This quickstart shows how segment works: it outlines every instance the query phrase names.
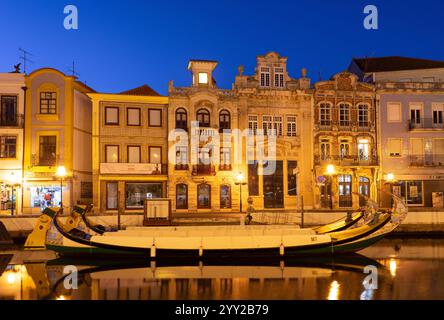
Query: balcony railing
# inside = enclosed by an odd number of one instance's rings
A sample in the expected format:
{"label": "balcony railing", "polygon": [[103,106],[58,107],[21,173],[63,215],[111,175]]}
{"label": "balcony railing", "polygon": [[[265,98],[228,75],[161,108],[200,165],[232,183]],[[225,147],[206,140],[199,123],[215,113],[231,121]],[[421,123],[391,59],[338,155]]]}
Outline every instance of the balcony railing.
{"label": "balcony railing", "polygon": [[315,166],[316,165],[333,164],[341,166],[378,166],[378,158],[375,156],[362,157],[358,156],[350,156],[332,155],[323,157],[318,155],[314,157]]}
{"label": "balcony railing", "polygon": [[411,167],[444,167],[444,154],[431,154],[429,155],[410,155],[409,158],[409,162]]}
{"label": "balcony railing", "polygon": [[422,129],[444,129],[444,119],[434,118],[422,118],[418,119],[410,119],[409,122],[409,130]]}
{"label": "balcony railing", "polygon": [[232,165],[230,164],[220,164],[219,167],[219,171],[231,171],[232,169]]}
{"label": "balcony railing", "polygon": [[23,128],[24,122],[24,115],[20,114],[15,114],[11,115],[2,115],[0,118],[0,126],[3,127],[14,127]]}
{"label": "balcony railing", "polygon": [[216,175],[215,166],[213,165],[206,165],[202,164],[200,165],[193,165],[192,170],[192,175],[197,176],[207,175],[209,176]]}
{"label": "balcony railing", "polygon": [[187,164],[175,164],[175,170],[178,171],[185,171],[189,170],[189,165]]}

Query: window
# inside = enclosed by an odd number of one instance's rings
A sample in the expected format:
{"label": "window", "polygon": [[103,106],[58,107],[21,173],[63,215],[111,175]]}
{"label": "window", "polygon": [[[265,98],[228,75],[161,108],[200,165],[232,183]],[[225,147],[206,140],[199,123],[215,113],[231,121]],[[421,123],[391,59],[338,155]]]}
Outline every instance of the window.
{"label": "window", "polygon": [[262,123],[263,131],[264,135],[273,135],[273,118],[272,116],[264,115],[262,118]]}
{"label": "window", "polygon": [[229,170],[231,165],[231,148],[227,147],[223,147],[221,148],[220,149],[220,161],[221,169],[224,170]]}
{"label": "window", "polygon": [[219,126],[221,133],[222,131],[223,130],[227,130],[231,129],[231,119],[230,112],[226,110],[222,110],[219,115]]}
{"label": "window", "polygon": [[257,134],[258,124],[258,116],[250,115],[249,114],[248,119],[249,135],[255,135]]}
{"label": "window", "polygon": [[361,105],[363,104],[359,105],[358,106],[358,126],[361,127],[368,127],[369,125],[369,109],[367,105]]}
{"label": "window", "polygon": [[368,161],[369,159],[369,141],[366,139],[361,139],[359,140],[358,141],[358,150],[359,160],[364,161]]}
{"label": "window", "polygon": [[275,116],[274,118],[274,122],[273,126],[274,132],[276,135],[281,136],[283,135],[283,120],[282,116]]}
{"label": "window", "polygon": [[284,69],[282,68],[276,68],[274,69],[275,83],[275,87],[282,88],[284,87]]}
{"label": "window", "polygon": [[393,185],[393,193],[405,199],[408,205],[419,206],[423,205],[423,186],[422,181],[400,181],[395,185]]}
{"label": "window", "polygon": [[340,114],[339,115],[339,122],[340,126],[346,127],[350,126],[350,106],[347,104],[340,104],[339,109]]}
{"label": "window", "polygon": [[199,109],[197,112],[197,120],[199,124],[199,127],[210,127],[210,113],[208,110],[204,109]]}
{"label": "window", "polygon": [[298,170],[297,161],[287,161],[287,169],[288,189],[288,195],[292,196],[296,196],[297,194],[297,178]]}
{"label": "window", "polygon": [[444,165],[444,139],[434,139],[433,142],[433,148],[434,162],[439,165],[442,166]]}
{"label": "window", "polygon": [[108,125],[119,125],[119,108],[117,107],[105,107],[105,124]]}
{"label": "window", "polygon": [[108,163],[118,163],[119,161],[119,146],[115,145],[106,145],[105,148],[105,162]]}
{"label": "window", "polygon": [[177,146],[176,149],[176,165],[187,165],[188,163],[188,147],[184,146]]}
{"label": "window", "polygon": [[15,96],[2,96],[1,99],[0,121],[0,125],[10,126],[14,126],[17,125],[17,97]]}
{"label": "window", "polygon": [[198,76],[198,80],[199,84],[208,84],[208,74],[206,73],[199,73]]}
{"label": "window", "polygon": [[180,184],[176,185],[176,209],[188,209],[188,186],[185,184]]}
{"label": "window", "polygon": [[208,184],[203,183],[205,184],[199,184],[197,187],[197,199],[198,209],[210,209],[211,207],[211,186]]}
{"label": "window", "polygon": [[56,151],[57,147],[56,145],[57,137],[55,136],[40,136],[39,141],[39,165],[42,166],[52,166],[56,164]]}
{"label": "window", "polygon": [[436,128],[443,128],[443,110],[444,106],[442,105],[434,105],[432,106],[433,120],[433,127]]}
{"label": "window", "polygon": [[223,209],[228,209],[232,207],[231,200],[231,187],[228,185],[221,185],[220,194],[220,208]]}
{"label": "window", "polygon": [[401,104],[399,103],[388,103],[387,106],[387,122],[400,122],[402,121],[401,108]]}
{"label": "window", "polygon": [[251,196],[255,196],[259,195],[259,182],[258,167],[258,163],[259,162],[255,161],[253,163],[249,163],[248,166],[248,185],[249,195]]}
{"label": "window", "polygon": [[260,75],[260,86],[263,87],[270,87],[270,68],[261,68]]}
{"label": "window", "polygon": [[320,115],[319,113],[320,119],[320,125],[323,126],[327,126],[331,125],[331,105],[328,103],[321,103],[320,106]]}
{"label": "window", "polygon": [[388,140],[388,148],[389,156],[392,157],[401,157],[402,155],[402,139],[395,138],[391,138],[389,139]]}
{"label": "window", "polygon": [[0,136],[0,158],[4,159],[7,158],[16,158],[16,147],[17,137],[11,136]]}
{"label": "window", "polygon": [[149,163],[154,164],[161,164],[162,162],[162,148],[160,147],[149,146]]}
{"label": "window", "polygon": [[54,92],[41,92],[40,95],[40,114],[56,114],[57,98],[57,94]]}
{"label": "window", "polygon": [[350,142],[347,140],[341,140],[340,143],[340,159],[342,160],[348,158],[350,155]]}
{"label": "window", "polygon": [[187,131],[187,112],[185,109],[181,108],[180,108],[176,110],[176,129],[182,129],[186,131]]}
{"label": "window", "polygon": [[118,183],[116,182],[108,182],[106,185],[106,206],[107,210],[117,210],[118,208]]}
{"label": "window", "polygon": [[423,139],[419,138],[414,138],[410,139],[410,156],[414,157],[418,157],[421,159],[424,154],[424,143]]}
{"label": "window", "polygon": [[331,152],[331,145],[329,140],[321,140],[320,146],[321,160],[329,160],[330,158]]}
{"label": "window", "polygon": [[413,104],[411,105],[410,106],[410,122],[411,126],[415,127],[421,124],[421,112],[422,106],[417,104]]}
{"label": "window", "polygon": [[149,126],[152,127],[161,127],[162,125],[162,110],[158,109],[149,109]]}
{"label": "window", "polygon": [[141,147],[139,146],[128,146],[127,149],[127,163],[140,163],[141,161]]}
{"label": "window", "polygon": [[162,193],[163,187],[162,183],[126,183],[126,190],[125,203],[127,209],[143,209],[145,199],[162,198]]}
{"label": "window", "polygon": [[297,117],[295,116],[287,116],[287,136],[292,137],[293,137],[297,136],[296,125],[297,121]]}
{"label": "window", "polygon": [[140,108],[128,108],[127,111],[127,125],[130,126],[139,126],[141,125],[140,112],[141,112]]}

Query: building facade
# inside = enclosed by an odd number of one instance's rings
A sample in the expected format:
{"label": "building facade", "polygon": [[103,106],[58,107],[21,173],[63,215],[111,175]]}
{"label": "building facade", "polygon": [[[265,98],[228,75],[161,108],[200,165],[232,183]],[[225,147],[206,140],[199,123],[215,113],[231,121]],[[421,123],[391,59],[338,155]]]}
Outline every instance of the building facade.
{"label": "building facade", "polygon": [[168,98],[161,96],[146,85],[118,94],[111,94],[93,93],[89,94],[93,105],[92,123],[93,127],[92,155],[93,173],[93,201],[95,213],[116,213],[120,210],[126,212],[142,212],[145,198],[167,198],[168,162],[167,138],[168,110]]}
{"label": "building facade", "polygon": [[[302,70],[301,78],[291,78],[287,70],[287,59],[274,52],[265,55],[257,57],[257,64],[253,75],[244,75],[242,66],[235,81],[234,90],[238,100],[238,106],[240,118],[240,128],[249,132],[254,138],[253,149],[250,145],[245,155],[242,171],[248,173],[248,195],[253,198],[254,208],[258,210],[272,210],[280,209],[294,210],[301,207],[303,198],[305,207],[310,209],[313,205],[312,172],[312,124],[310,120],[312,116],[312,93],[310,89],[310,80],[306,75],[306,69]],[[251,151],[263,149],[266,157],[262,160],[259,156],[254,156]],[[275,155],[266,155],[267,151],[272,152],[274,148]],[[271,163],[275,170],[267,170]],[[264,139],[257,139],[260,135],[264,135]]]}
{"label": "building facade", "polygon": [[24,113],[25,90],[26,92],[24,74],[17,72],[11,73],[0,73],[0,214],[22,213],[22,193],[23,141]]}
{"label": "building facade", "polygon": [[[37,70],[26,76],[26,83],[25,130],[23,201],[23,212],[27,214],[39,214],[46,206],[59,206],[62,201],[65,207],[70,207],[78,203],[91,203],[92,196],[91,142],[92,138],[91,117],[91,103],[87,93],[94,91],[71,76],[66,75],[55,69],[46,68]],[[55,176],[58,166],[65,166],[68,175],[62,180]]]}
{"label": "building facade", "polygon": [[379,164],[377,154],[375,95],[374,86],[370,84],[359,82],[357,76],[348,72],[343,72],[335,75],[330,81],[316,82],[314,93],[314,128],[313,132],[314,146],[314,192],[316,207],[321,208],[339,209],[356,208],[365,204],[365,198],[358,195],[361,194],[372,199],[376,200],[378,196],[378,180]]}
{"label": "building facade", "polygon": [[[390,191],[389,187],[391,186],[392,192],[405,198],[408,205],[415,207],[443,207],[442,192],[444,192],[444,126],[443,122],[444,102],[444,84],[440,82],[433,83],[415,82],[386,82],[377,84],[377,96],[380,112],[379,127],[381,144],[380,153],[382,161],[381,190]],[[385,206],[390,201],[386,192],[383,192],[383,199]],[[390,173],[394,175],[395,181],[388,181],[387,177]]]}
{"label": "building facade", "polygon": [[[173,210],[176,214],[185,213],[197,213],[240,212],[240,191],[235,184],[237,175],[244,172],[240,161],[235,161],[235,139],[233,135],[234,130],[239,129],[238,107],[237,98],[232,90],[218,89],[213,77],[213,72],[217,65],[217,61],[197,60],[190,60],[188,68],[192,75],[192,87],[176,87],[170,81],[169,90],[168,125],[170,134],[168,141],[170,153],[168,194],[173,201]],[[247,190],[243,189],[243,196],[246,205]]]}

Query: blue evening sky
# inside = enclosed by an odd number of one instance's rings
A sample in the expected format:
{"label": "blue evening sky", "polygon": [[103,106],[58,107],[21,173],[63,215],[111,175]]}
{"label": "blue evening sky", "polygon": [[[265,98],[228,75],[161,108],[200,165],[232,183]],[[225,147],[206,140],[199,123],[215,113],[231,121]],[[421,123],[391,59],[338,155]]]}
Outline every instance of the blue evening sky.
{"label": "blue evening sky", "polygon": [[[191,78],[186,68],[189,58],[219,60],[215,75],[219,87],[230,88],[239,65],[244,64],[247,75],[253,73],[257,56],[274,50],[288,58],[288,69],[292,77],[299,77],[301,67],[306,67],[311,78],[316,82],[319,72],[324,80],[333,74],[346,69],[352,57],[399,55],[444,60],[444,35],[443,28],[444,2],[440,0],[329,0],[254,1],[250,0],[208,1],[150,0],[107,0],[0,0],[0,72],[11,71],[13,65],[19,62],[19,46],[33,52],[32,63],[27,71],[43,67],[54,67],[66,73],[75,59],[80,79],[98,91],[107,92],[119,92],[147,83],[162,94],[166,94],[168,81],[173,80],[177,86],[190,84]],[[66,31],[63,26],[63,8],[70,3],[79,8],[79,31]],[[375,4],[379,10],[379,31],[368,31],[363,28],[364,15],[363,10],[367,4]]]}

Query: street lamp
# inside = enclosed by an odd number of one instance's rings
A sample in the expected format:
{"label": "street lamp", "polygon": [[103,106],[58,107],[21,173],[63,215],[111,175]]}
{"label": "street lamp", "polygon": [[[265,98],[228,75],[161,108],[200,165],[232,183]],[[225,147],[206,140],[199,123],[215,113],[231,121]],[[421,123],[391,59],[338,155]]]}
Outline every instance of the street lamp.
{"label": "street lamp", "polygon": [[8,177],[9,186],[10,184],[11,188],[11,216],[15,215],[14,214],[14,206],[15,208],[14,201],[14,195],[15,187],[21,186],[20,185],[20,178],[13,172],[12,171]]}
{"label": "street lamp", "polygon": [[330,209],[333,210],[333,206],[332,189],[332,176],[335,174],[336,170],[334,165],[332,164],[330,164],[327,166],[326,173],[329,178],[328,180],[329,184],[329,191],[330,205]]}
{"label": "street lamp", "polygon": [[237,182],[236,180],[235,185],[239,185],[240,195],[240,210],[241,214],[243,212],[242,207],[242,186],[247,185],[247,184],[244,180],[244,175],[241,173],[239,173],[236,178]]}
{"label": "street lamp", "polygon": [[60,206],[63,210],[63,179],[67,176],[67,172],[65,167],[63,166],[59,166],[57,169],[56,176],[60,178],[60,182],[61,196]]}

